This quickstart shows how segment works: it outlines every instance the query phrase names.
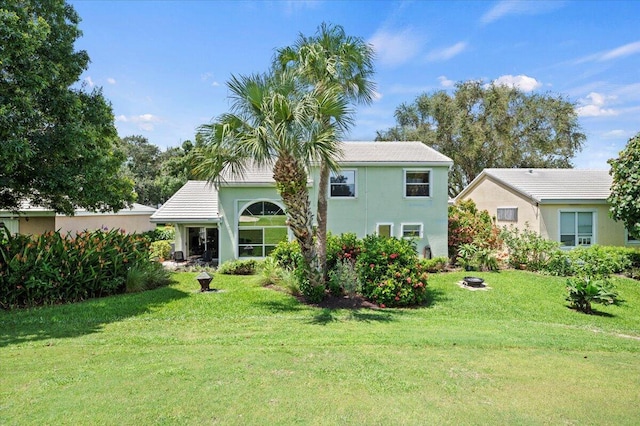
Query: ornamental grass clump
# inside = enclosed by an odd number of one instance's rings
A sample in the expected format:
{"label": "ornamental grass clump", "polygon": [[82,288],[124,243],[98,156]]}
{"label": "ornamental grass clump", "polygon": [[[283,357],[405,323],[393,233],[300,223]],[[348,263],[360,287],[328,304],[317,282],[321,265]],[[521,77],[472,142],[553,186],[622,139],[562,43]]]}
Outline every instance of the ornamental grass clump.
{"label": "ornamental grass clump", "polygon": [[149,244],[147,239],[140,235],[129,235],[119,230],[106,231],[102,230],[81,232],[74,235],[62,235],[58,232],[48,232],[38,236],[10,235],[5,227],[4,232],[5,241],[0,247],[0,307],[4,309],[73,302],[120,293],[126,290],[127,276],[131,267],[142,267],[149,262]]}

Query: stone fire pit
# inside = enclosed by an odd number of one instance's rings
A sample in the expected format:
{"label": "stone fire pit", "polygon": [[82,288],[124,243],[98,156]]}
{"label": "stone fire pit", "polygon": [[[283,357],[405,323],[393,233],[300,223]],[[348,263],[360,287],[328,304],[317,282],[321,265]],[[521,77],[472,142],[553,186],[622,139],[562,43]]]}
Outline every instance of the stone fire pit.
{"label": "stone fire pit", "polygon": [[485,287],[484,280],[484,279],[476,277],[464,277],[463,281],[465,285],[469,287],[480,288]]}

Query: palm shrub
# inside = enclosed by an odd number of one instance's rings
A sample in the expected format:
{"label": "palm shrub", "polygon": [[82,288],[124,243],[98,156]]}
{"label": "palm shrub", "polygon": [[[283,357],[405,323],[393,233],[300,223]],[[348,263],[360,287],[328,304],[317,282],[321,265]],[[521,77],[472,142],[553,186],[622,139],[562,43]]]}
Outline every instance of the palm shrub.
{"label": "palm shrub", "polygon": [[613,284],[608,276],[600,275],[590,275],[587,273],[579,273],[578,275],[571,277],[567,280],[567,295],[566,300],[570,302],[570,306],[581,312],[588,314],[593,314],[592,303],[607,305],[616,303],[618,295]]}
{"label": "palm shrub", "polygon": [[409,240],[369,235],[362,240],[362,250],[356,261],[356,266],[362,289],[362,295],[382,306],[406,306],[423,304],[427,298],[426,288],[428,275],[419,261],[416,251],[415,243]]}
{"label": "palm shrub", "polygon": [[355,266],[355,259],[353,260],[347,258],[337,262],[328,274],[328,287],[330,292],[335,295],[338,296],[345,294],[351,297],[360,292],[360,283]]}

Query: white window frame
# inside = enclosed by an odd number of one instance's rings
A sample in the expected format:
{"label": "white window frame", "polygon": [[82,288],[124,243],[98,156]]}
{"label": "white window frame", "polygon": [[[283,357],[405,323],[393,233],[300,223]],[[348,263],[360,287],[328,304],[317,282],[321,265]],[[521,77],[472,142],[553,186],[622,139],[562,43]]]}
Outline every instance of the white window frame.
{"label": "white window frame", "polygon": [[[402,238],[407,239],[414,239],[412,238],[422,239],[423,237],[424,226],[423,223],[420,223],[412,222],[410,223],[402,223],[401,226],[401,234]],[[418,226],[419,228],[419,235],[417,236],[406,236],[405,233],[406,232],[405,227],[407,227],[408,226]]]}
{"label": "white window frame", "polygon": [[[240,222],[241,213],[254,204],[261,202],[271,203],[278,207],[283,212],[286,218],[286,210],[284,205],[278,200],[262,198],[250,200],[236,200],[236,219],[235,230],[236,234],[235,239],[235,246],[236,258],[241,260],[254,259],[262,259],[266,256],[242,256],[241,252],[245,246],[252,246],[240,242],[240,236],[241,230],[262,230],[262,243],[256,245],[262,248],[262,253],[264,255],[267,249],[267,246],[273,246],[273,244],[269,244],[265,242],[265,228],[280,228],[280,226],[275,226],[271,227],[267,226],[249,226],[245,225],[241,227]],[[290,231],[287,226],[283,226],[287,229],[287,239],[291,239]]]}
{"label": "white window frame", "polygon": [[376,223],[376,235],[380,236],[380,227],[383,226],[389,226],[390,230],[390,237],[392,237],[394,236],[393,229],[393,223],[382,222],[380,223]]}
{"label": "white window frame", "polygon": [[[501,206],[496,208],[496,220],[500,222],[518,222],[518,207],[512,206]],[[511,219],[512,218],[500,218],[500,213],[501,209],[504,212],[514,212],[515,214],[514,213],[515,218]]]}
{"label": "white window frame", "polygon": [[[422,199],[431,198],[433,184],[432,179],[433,176],[432,169],[426,168],[412,168],[410,169],[403,169],[403,183],[402,192],[404,198],[413,199]],[[410,173],[425,173],[425,171],[428,175],[429,182],[427,183],[428,193],[430,195],[424,196],[407,196],[407,186],[410,182],[407,182],[407,174]]]}
{"label": "white window frame", "polygon": [[562,248],[568,249],[572,249],[578,247],[589,247],[597,244],[597,210],[593,209],[558,209],[558,237],[557,241],[561,242],[562,231],[562,227],[561,220],[562,213],[572,213],[576,214],[576,220],[577,218],[577,213],[592,213],[592,226],[591,239],[590,244],[579,244],[579,236],[576,228],[575,231],[576,245],[572,246],[562,246]]}
{"label": "white window frame", "polygon": [[[336,172],[330,172],[328,186],[329,184],[328,192],[329,198],[334,199],[356,199],[358,194],[357,175],[357,169],[341,169]],[[343,173],[344,172],[353,172],[353,176],[354,182],[353,181],[354,189],[354,195],[350,196],[332,196],[332,185],[342,185],[340,184],[336,184],[331,182],[331,177],[334,177]]]}
{"label": "white window frame", "polygon": [[625,229],[625,243],[629,245],[634,245],[632,246],[640,245],[640,237],[639,239],[635,239],[631,237],[627,229]]}

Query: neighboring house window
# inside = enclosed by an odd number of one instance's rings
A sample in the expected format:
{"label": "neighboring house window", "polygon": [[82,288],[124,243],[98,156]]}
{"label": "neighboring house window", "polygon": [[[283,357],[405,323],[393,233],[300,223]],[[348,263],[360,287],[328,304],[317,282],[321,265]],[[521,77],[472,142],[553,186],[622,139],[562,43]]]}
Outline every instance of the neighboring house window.
{"label": "neighboring house window", "polygon": [[626,241],[628,244],[632,244],[636,245],[636,244],[640,245],[640,237],[637,237],[630,233],[629,232],[628,230],[625,230],[626,237]]}
{"label": "neighboring house window", "polygon": [[498,207],[497,210],[497,221],[518,222],[518,207]]}
{"label": "neighboring house window", "polygon": [[595,243],[594,222],[595,224],[595,213],[588,211],[560,211],[560,242],[568,247],[585,246],[589,246]]}
{"label": "neighboring house window", "polygon": [[402,224],[402,238],[422,238],[423,230],[423,225],[420,223],[409,223],[405,224]]}
{"label": "neighboring house window", "polygon": [[342,170],[338,172],[332,172],[330,175],[330,197],[335,198],[341,197],[354,198],[356,197],[356,170]]}
{"label": "neighboring house window", "polygon": [[286,221],[286,216],[282,208],[271,202],[262,201],[251,204],[240,213],[238,227],[238,239],[239,257],[265,257],[273,250],[280,241],[287,240],[288,236]]}
{"label": "neighboring house window", "polygon": [[387,223],[381,223],[377,224],[377,235],[380,236],[389,237],[393,236],[393,224]]}
{"label": "neighboring house window", "polygon": [[430,170],[405,170],[404,175],[405,197],[430,197]]}

